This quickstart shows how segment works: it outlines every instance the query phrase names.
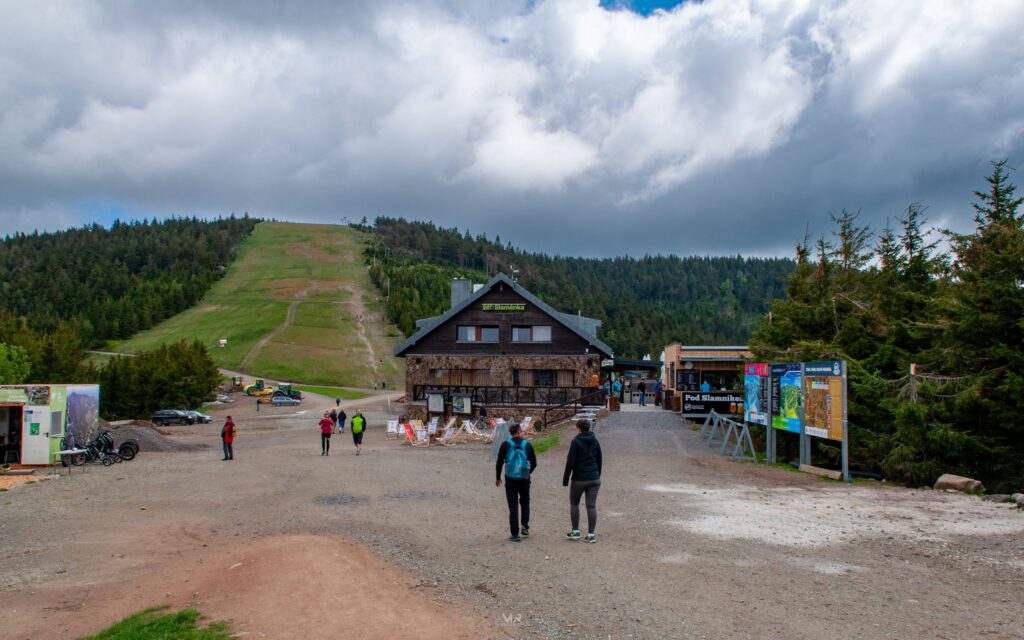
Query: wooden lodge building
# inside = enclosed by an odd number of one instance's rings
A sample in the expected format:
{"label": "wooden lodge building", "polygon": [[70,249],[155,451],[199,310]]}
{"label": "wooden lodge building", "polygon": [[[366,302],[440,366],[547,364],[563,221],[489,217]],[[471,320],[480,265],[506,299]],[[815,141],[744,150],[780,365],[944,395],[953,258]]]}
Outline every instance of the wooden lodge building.
{"label": "wooden lodge building", "polygon": [[417,321],[418,332],[394,349],[394,356],[406,358],[406,393],[408,419],[424,419],[432,415],[476,415],[480,404],[486,405],[489,417],[520,418],[530,415],[540,422],[545,410],[593,395],[595,404],[602,403],[598,384],[601,374],[601,360],[613,357],[612,349],[597,337],[601,322],[595,319],[559,312],[503,274],[497,274],[486,284],[475,288],[468,280],[458,279],[452,281],[451,307],[442,315]]}

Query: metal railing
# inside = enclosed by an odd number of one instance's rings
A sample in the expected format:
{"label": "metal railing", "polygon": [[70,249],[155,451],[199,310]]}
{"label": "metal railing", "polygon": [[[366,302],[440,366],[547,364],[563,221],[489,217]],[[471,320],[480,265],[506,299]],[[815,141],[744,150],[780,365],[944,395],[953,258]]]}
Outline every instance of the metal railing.
{"label": "metal railing", "polygon": [[514,406],[519,405],[544,406],[561,405],[579,401],[583,397],[594,393],[595,389],[591,387],[543,387],[452,385],[421,385],[413,385],[412,401],[426,401],[428,394],[443,393],[447,405],[454,396],[468,396],[474,404],[482,404],[490,406]]}
{"label": "metal railing", "polygon": [[590,393],[583,395],[579,398],[554,406],[549,407],[545,409],[542,415],[541,428],[546,429],[549,425],[549,415],[553,412],[570,409],[570,415],[575,415],[579,409],[588,404],[597,405],[603,405],[605,401],[605,395],[603,390],[595,390],[590,387]]}

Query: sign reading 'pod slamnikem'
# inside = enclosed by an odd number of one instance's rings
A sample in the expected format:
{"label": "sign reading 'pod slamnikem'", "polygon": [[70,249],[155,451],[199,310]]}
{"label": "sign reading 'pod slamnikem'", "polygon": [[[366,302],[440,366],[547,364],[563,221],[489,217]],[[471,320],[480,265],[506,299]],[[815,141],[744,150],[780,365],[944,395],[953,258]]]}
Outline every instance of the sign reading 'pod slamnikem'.
{"label": "sign reading 'pod slamnikem'", "polygon": [[845,363],[841,361],[826,361],[804,363],[805,406],[804,411],[804,430],[807,435],[839,441],[843,440],[847,421],[845,395],[846,391],[846,378]]}
{"label": "sign reading 'pod slamnikem'", "polygon": [[522,312],[526,310],[526,303],[485,303],[481,305],[483,311],[492,312]]}

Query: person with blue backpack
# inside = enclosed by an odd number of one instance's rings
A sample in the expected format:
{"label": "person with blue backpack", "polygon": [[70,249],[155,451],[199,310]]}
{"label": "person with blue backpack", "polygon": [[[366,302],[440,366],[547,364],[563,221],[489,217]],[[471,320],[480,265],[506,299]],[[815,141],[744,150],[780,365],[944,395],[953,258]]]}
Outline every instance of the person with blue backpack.
{"label": "person with blue backpack", "polygon": [[[536,455],[532,445],[521,437],[520,424],[514,423],[508,427],[510,438],[500,445],[496,463],[496,486],[502,486],[501,474],[503,465],[505,469],[505,491],[509,510],[510,540],[514,542],[521,542],[521,536],[529,536],[530,475],[537,467]],[[521,518],[519,512],[521,506]]]}

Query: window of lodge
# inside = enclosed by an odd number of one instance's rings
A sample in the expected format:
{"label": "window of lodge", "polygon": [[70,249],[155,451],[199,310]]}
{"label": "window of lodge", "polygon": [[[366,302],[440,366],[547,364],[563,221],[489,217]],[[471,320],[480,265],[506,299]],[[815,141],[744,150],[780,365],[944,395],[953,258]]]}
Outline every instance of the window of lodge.
{"label": "window of lodge", "polygon": [[457,342],[472,342],[495,343],[499,342],[499,330],[497,326],[487,326],[459,325],[457,329]]}
{"label": "window of lodge", "polygon": [[516,326],[512,328],[512,342],[551,342],[551,326],[547,325],[536,325],[534,326]]}
{"label": "window of lodge", "polygon": [[490,386],[491,377],[489,369],[430,369],[430,376],[431,384],[447,386]]}
{"label": "window of lodge", "polygon": [[570,387],[575,386],[575,372],[572,370],[543,370],[515,369],[513,372],[513,386],[534,387]]}

